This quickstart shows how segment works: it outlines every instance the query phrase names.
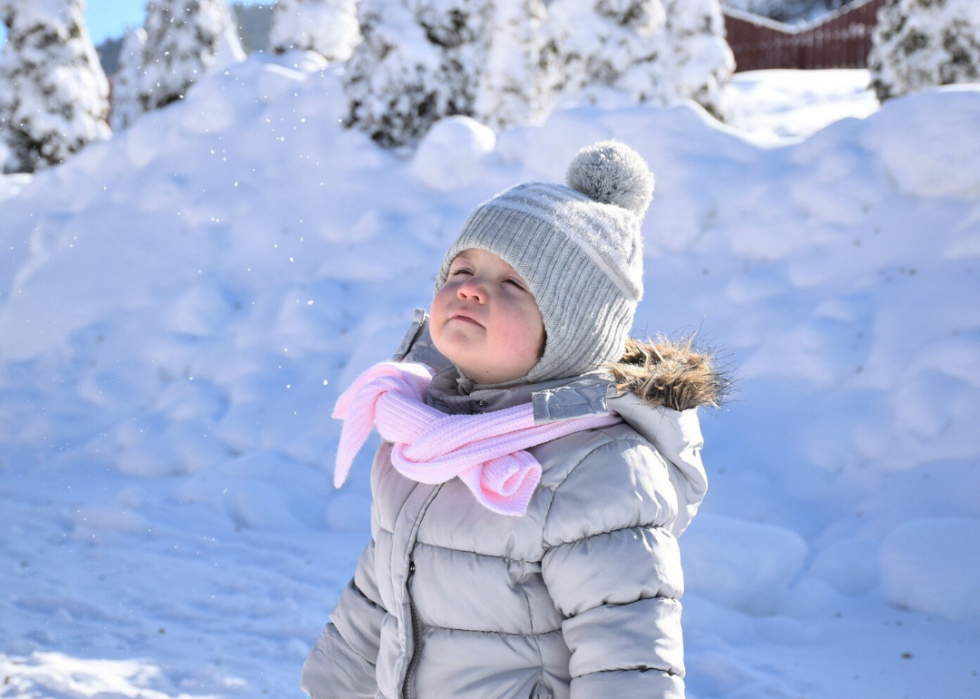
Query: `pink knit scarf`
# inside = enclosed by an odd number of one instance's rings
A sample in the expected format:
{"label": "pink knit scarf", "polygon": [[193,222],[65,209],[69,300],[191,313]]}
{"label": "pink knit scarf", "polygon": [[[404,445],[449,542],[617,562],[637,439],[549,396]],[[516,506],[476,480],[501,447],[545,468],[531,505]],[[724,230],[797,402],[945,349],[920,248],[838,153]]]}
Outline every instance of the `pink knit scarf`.
{"label": "pink knit scarf", "polygon": [[334,483],[338,489],[345,481],[354,458],[376,424],[383,439],[393,443],[390,462],[401,474],[420,483],[439,484],[458,476],[482,505],[499,514],[518,516],[525,515],[530,500],[541,478],[541,465],[525,449],[577,431],[611,425],[621,421],[616,415],[582,417],[540,425],[534,423],[532,403],[528,403],[497,411],[472,415],[448,415],[423,403],[433,376],[425,365],[414,363],[382,362],[362,373],[338,400],[332,417],[344,420],[336,460]]}

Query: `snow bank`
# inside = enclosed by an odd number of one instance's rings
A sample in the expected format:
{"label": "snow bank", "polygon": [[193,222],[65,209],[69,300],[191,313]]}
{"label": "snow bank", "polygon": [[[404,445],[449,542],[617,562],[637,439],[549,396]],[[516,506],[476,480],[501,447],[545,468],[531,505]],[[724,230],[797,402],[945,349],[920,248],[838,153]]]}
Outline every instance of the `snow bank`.
{"label": "snow bank", "polygon": [[864,118],[880,110],[876,96],[869,88],[870,76],[867,70],[843,69],[805,70],[805,79],[801,77],[801,71],[773,69],[741,72],[733,75],[724,95],[724,104],[728,114],[727,123],[735,125],[759,144],[779,143],[788,139],[799,140],[816,132],[839,120],[850,117]]}
{"label": "snow bank", "polygon": [[[0,203],[19,194],[31,181],[33,176],[29,174],[14,174],[6,175],[0,174]],[[0,163],[4,162],[4,154],[3,150],[4,146],[0,143]]]}
{"label": "snow bank", "polygon": [[[55,699],[83,699],[95,696],[108,696],[124,698],[165,699],[173,696],[173,687],[163,679],[160,667],[150,663],[133,661],[87,660],[58,653],[33,653],[29,658],[0,656],[0,673],[5,676],[3,694],[11,690],[24,699],[39,699],[46,696]],[[179,693],[179,699],[206,699],[206,697]]]}
{"label": "snow bank", "polygon": [[889,602],[899,607],[951,617],[980,614],[980,596],[977,591],[980,578],[980,518],[936,518],[912,520],[897,527],[883,540],[881,551],[882,583],[885,595]]}
{"label": "snow bank", "polygon": [[[957,197],[969,200],[980,197],[980,132],[975,128],[980,119],[980,102],[975,86],[942,87],[943,99],[936,99],[935,91],[893,100],[894,105],[871,118],[877,127],[869,130],[863,144],[877,155],[900,189],[907,194],[923,197]],[[959,134],[961,138],[949,139],[951,133]],[[908,138],[913,132],[916,138]]]}
{"label": "snow bank", "polygon": [[496,144],[496,135],[492,129],[467,116],[454,116],[439,120],[432,126],[417,148],[412,165],[412,172],[425,184],[435,190],[448,191],[467,186],[475,181],[480,175],[479,159],[493,151]]}
{"label": "snow bank", "polygon": [[836,542],[823,551],[815,558],[810,566],[810,572],[817,578],[831,585],[839,592],[846,595],[859,596],[873,589],[879,583],[878,544],[873,541],[862,541],[850,539]]}
{"label": "snow bank", "polygon": [[807,551],[807,544],[800,535],[785,528],[702,513],[682,538],[682,551],[687,591],[704,596],[720,604],[754,614],[773,613],[777,608],[784,591],[803,566]]}

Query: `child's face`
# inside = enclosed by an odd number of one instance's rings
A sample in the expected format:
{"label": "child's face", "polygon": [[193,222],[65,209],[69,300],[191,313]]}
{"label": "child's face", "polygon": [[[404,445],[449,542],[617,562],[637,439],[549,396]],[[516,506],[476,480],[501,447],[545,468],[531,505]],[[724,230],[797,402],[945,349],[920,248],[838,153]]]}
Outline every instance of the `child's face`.
{"label": "child's face", "polygon": [[469,378],[478,383],[499,383],[524,376],[537,362],[543,350],[545,335],[542,316],[526,283],[509,264],[496,255],[482,249],[467,249],[456,256],[451,265],[447,280],[434,297],[430,311],[429,329],[435,347]]}

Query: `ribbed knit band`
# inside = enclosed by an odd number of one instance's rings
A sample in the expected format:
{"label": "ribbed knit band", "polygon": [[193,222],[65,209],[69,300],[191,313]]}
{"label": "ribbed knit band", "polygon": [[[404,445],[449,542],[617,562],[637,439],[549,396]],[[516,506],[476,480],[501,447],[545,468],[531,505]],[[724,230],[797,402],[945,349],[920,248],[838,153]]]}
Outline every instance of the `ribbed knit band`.
{"label": "ribbed knit band", "polygon": [[453,258],[467,248],[487,250],[509,263],[528,284],[543,318],[546,334],[545,354],[525,377],[483,387],[500,387],[580,375],[621,357],[637,304],[643,294],[641,218],[619,205],[599,203],[580,192],[558,184],[529,183],[514,187],[479,206],[465,223],[462,232],[447,252],[436,279],[436,291],[445,283]]}

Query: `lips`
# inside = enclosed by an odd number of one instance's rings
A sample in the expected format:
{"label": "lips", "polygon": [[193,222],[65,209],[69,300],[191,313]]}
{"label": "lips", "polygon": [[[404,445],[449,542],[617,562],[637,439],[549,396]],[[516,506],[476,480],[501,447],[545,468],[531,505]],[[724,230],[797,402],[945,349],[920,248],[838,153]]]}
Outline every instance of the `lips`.
{"label": "lips", "polygon": [[463,314],[458,313],[451,316],[449,320],[456,320],[475,325],[481,327],[483,327],[481,323],[472,318],[468,316]]}

